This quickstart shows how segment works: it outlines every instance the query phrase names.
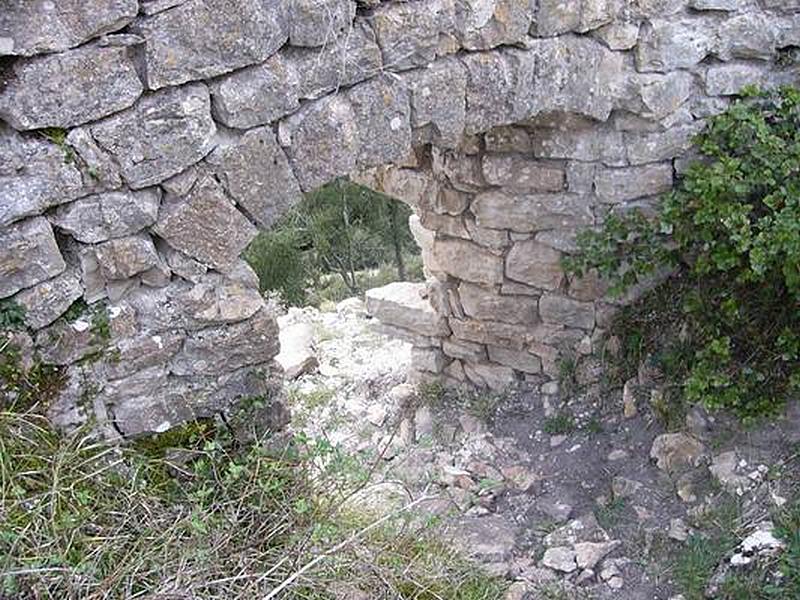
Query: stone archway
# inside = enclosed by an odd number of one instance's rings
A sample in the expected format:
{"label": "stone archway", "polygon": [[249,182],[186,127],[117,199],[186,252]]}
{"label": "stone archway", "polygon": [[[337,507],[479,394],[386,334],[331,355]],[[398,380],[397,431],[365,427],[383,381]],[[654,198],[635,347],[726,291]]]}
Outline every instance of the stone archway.
{"label": "stone archway", "polygon": [[[267,227],[302,194],[342,175],[360,174],[361,180],[412,205],[430,279],[424,302],[390,293],[372,295],[372,310],[391,326],[414,330],[417,317],[429,325],[416,332],[418,367],[429,373],[492,388],[523,377],[536,382],[555,375],[560,347],[588,355],[612,312],[597,281],[567,281],[560,269],[560,257],[573,249],[576,230],[599,223],[607,212],[648,203],[671,186],[703,118],[723,109],[743,83],[779,82],[796,75],[794,67],[779,67],[772,61],[782,48],[800,45],[797,9],[777,3],[679,2],[582,1],[567,9],[560,3],[523,0],[360,2],[349,0],[95,0],[91,2],[15,2],[0,17],[0,54],[6,55],[0,89],[0,295],[24,307],[31,335],[19,338],[46,362],[66,367],[69,383],[50,413],[65,428],[94,418],[125,436],[160,430],[197,415],[224,412],[239,399],[265,394],[277,349],[277,329],[240,254],[259,227]],[[61,316],[81,297],[90,306],[80,315]]]}

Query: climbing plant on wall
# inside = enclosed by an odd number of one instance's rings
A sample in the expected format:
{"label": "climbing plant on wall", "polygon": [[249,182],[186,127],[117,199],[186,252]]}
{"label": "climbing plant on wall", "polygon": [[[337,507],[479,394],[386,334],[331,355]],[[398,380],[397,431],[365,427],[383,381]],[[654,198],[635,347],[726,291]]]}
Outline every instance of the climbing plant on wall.
{"label": "climbing plant on wall", "polygon": [[679,375],[683,395],[687,400],[730,410],[746,419],[775,412],[789,394],[800,390],[800,89],[788,87],[770,91],[747,89],[726,112],[711,119],[695,141],[700,160],[689,169],[675,190],[664,199],[658,217],[649,219],[638,212],[610,214],[601,230],[583,232],[579,237],[579,252],[565,261],[567,270],[578,277],[595,268],[609,282],[611,293],[619,293],[651,276],[659,268],[671,266],[682,281],[680,297],[683,315],[682,336],[691,349],[674,372]]}

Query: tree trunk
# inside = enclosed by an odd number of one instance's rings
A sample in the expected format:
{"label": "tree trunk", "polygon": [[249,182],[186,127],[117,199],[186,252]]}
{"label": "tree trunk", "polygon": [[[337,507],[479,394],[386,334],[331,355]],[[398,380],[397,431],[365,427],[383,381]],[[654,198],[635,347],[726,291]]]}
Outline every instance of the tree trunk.
{"label": "tree trunk", "polygon": [[404,281],[407,279],[407,275],[402,252],[402,245],[400,237],[400,232],[398,228],[397,215],[397,206],[395,202],[392,202],[390,206],[390,215],[391,235],[394,252],[397,271],[399,280]]}

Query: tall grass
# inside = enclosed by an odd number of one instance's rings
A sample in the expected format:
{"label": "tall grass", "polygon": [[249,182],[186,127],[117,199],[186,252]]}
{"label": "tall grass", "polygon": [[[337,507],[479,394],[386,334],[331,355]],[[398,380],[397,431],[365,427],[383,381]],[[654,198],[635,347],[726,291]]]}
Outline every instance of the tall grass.
{"label": "tall grass", "polygon": [[241,447],[214,423],[196,423],[179,431],[125,447],[108,447],[82,431],[65,438],[53,432],[43,418],[32,413],[0,412],[0,598],[7,599],[231,599],[285,598],[314,599],[372,598],[494,600],[502,596],[500,583],[483,575],[440,542],[403,508],[388,516],[374,515],[354,501],[354,494],[367,483],[359,464],[323,441],[295,439],[279,444],[272,438]]}

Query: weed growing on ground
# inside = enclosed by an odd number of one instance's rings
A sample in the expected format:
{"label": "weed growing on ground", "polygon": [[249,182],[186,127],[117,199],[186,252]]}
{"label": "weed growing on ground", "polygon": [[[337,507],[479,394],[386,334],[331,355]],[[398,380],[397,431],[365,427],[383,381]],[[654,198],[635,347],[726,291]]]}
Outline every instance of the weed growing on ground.
{"label": "weed growing on ground", "polygon": [[[687,600],[702,600],[706,598],[706,591],[709,581],[719,565],[728,559],[739,543],[740,539],[749,530],[738,499],[724,496],[718,507],[693,523],[699,530],[690,537],[684,545],[674,551],[672,562],[672,579]],[[716,598],[723,600],[796,600],[800,595],[800,501],[796,500],[782,509],[778,509],[772,517],[775,527],[775,535],[785,543],[785,549],[775,557],[761,557],[750,567],[730,570],[720,584]]]}
{"label": "weed growing on ground", "polygon": [[374,598],[387,597],[420,600],[494,600],[502,596],[502,583],[481,573],[425,530],[412,525],[402,510],[381,519],[353,502],[350,466],[337,459],[337,451],[325,442],[298,438],[283,446],[268,437],[251,446],[238,446],[223,427],[207,420],[120,448],[102,445],[82,430],[64,438],[52,431],[43,417],[29,413],[4,411],[0,419],[0,597],[49,599],[188,595],[208,599],[272,598],[277,588],[286,590],[274,598],[333,600],[343,591]]}
{"label": "weed growing on ground", "polygon": [[574,418],[571,414],[564,412],[560,412],[555,415],[548,417],[544,420],[543,427],[544,432],[550,435],[563,435],[571,433],[575,431],[577,427]]}
{"label": "weed growing on ground", "polygon": [[598,524],[605,529],[613,529],[622,519],[627,508],[627,503],[625,498],[619,497],[611,500],[605,504],[597,507],[594,512]]}

